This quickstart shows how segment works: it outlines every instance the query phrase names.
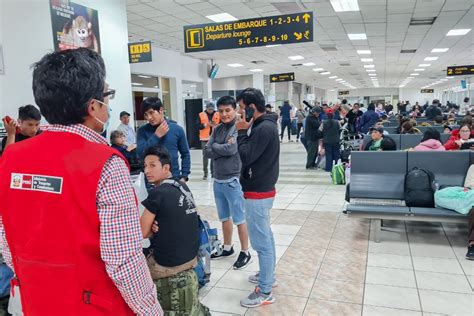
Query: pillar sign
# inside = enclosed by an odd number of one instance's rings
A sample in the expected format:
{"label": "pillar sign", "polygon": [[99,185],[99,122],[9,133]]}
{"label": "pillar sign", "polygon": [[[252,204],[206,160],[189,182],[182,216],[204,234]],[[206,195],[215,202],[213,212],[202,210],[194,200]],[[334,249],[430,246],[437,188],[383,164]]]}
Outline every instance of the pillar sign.
{"label": "pillar sign", "polygon": [[130,63],[152,62],[152,59],[151,40],[146,42],[128,43],[129,62]]}
{"label": "pillar sign", "polygon": [[219,50],[263,46],[268,45],[313,42],[313,12],[302,12],[302,13],[263,17],[235,21],[184,26],[184,39],[185,53],[204,51]]}

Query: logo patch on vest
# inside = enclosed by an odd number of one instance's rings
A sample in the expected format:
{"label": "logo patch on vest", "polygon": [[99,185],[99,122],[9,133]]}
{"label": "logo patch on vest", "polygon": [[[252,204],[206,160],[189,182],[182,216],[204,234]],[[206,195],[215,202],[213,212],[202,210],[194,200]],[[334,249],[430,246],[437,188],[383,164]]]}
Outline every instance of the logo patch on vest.
{"label": "logo patch on vest", "polygon": [[61,194],[62,190],[63,177],[56,177],[40,175],[21,174],[17,173],[12,173],[11,178],[11,182],[10,189],[28,190],[39,191],[57,194]]}

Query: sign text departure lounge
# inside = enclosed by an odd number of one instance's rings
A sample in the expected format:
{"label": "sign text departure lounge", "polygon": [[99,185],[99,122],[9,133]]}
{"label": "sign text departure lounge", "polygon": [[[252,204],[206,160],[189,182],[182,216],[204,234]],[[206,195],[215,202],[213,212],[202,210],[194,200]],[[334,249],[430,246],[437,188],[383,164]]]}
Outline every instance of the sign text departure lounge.
{"label": "sign text departure lounge", "polygon": [[448,76],[467,75],[473,75],[474,73],[474,65],[465,65],[463,66],[455,66],[447,67],[447,74]]}
{"label": "sign text departure lounge", "polygon": [[185,53],[204,51],[253,47],[268,45],[298,43],[309,42],[313,41],[313,12],[303,12],[304,13],[265,17],[218,23],[214,23],[186,26],[184,27],[185,49]]}
{"label": "sign text departure lounge", "polygon": [[279,82],[294,81],[295,79],[295,75],[292,71],[292,73],[271,74],[270,77],[270,82]]}

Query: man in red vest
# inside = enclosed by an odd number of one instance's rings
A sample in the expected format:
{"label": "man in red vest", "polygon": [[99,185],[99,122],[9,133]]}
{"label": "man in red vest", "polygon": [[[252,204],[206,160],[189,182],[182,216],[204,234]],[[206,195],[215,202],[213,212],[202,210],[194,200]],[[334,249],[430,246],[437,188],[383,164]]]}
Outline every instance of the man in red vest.
{"label": "man in red vest", "polygon": [[[213,103],[208,103],[206,106],[206,110],[200,113],[199,114],[198,122],[199,128],[199,136],[203,150],[203,171],[204,173],[203,180],[207,180],[208,176],[208,170],[209,158],[204,156],[204,150],[209,140],[212,133],[213,128],[214,128],[220,123],[220,119],[219,114],[215,109]],[[211,172],[211,176],[213,172],[213,164],[211,159],[211,167],[210,165]]]}
{"label": "man in red vest", "polygon": [[0,166],[0,247],[7,264],[15,271],[14,286],[20,289],[24,316],[49,315],[163,315],[162,310],[157,300],[156,289],[153,283],[142,252],[139,213],[126,162],[121,154],[107,145],[106,140],[99,134],[107,129],[110,113],[109,101],[115,94],[105,82],[105,67],[102,58],[88,48],[50,53],[33,66],[33,89],[35,100],[44,116],[51,125],[47,131],[36,137],[11,145],[5,150]]}

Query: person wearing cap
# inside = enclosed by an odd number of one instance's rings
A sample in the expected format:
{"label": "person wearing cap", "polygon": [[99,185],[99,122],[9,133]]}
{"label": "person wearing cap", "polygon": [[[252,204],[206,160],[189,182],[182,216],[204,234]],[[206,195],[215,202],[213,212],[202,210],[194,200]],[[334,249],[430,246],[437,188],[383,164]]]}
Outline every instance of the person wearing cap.
{"label": "person wearing cap", "polygon": [[332,108],[328,108],[325,113],[327,118],[324,120],[319,129],[322,133],[322,141],[323,145],[320,150],[320,155],[326,155],[326,164],[325,169],[328,173],[332,171],[333,163],[335,160],[336,164],[340,157],[340,131],[341,127],[339,121],[334,118],[334,111]]}
{"label": "person wearing cap", "polygon": [[320,124],[319,116],[322,111],[320,107],[314,106],[310,111],[310,115],[306,119],[306,124],[304,132],[304,135],[307,141],[307,156],[306,169],[316,169],[316,160],[318,152],[319,142],[322,137],[322,133],[319,130]]}
{"label": "person wearing cap", "polygon": [[273,109],[272,111],[273,108],[271,104],[266,104],[265,109],[266,107],[266,114],[273,113]]}
{"label": "person wearing cap", "polygon": [[371,139],[366,145],[364,149],[366,151],[379,151],[381,147],[381,145],[384,135],[384,131],[382,127],[371,127],[370,130]]}
{"label": "person wearing cap", "polygon": [[[204,173],[203,180],[207,180],[208,174],[209,158],[205,157],[204,153],[204,149],[208,142],[212,133],[213,128],[215,128],[220,122],[219,113],[215,111],[214,106],[211,102],[206,105],[206,110],[200,113],[198,118],[199,132],[199,136],[203,150],[203,171]],[[211,173],[211,177],[213,172],[212,159],[211,162],[211,167],[210,165]]]}
{"label": "person wearing cap", "polygon": [[125,135],[125,145],[129,146],[135,144],[136,144],[136,136],[135,131],[133,127],[129,125],[130,121],[130,113],[126,112],[127,111],[124,111],[120,112],[120,120],[121,122],[117,128],[117,130],[123,132]]}

